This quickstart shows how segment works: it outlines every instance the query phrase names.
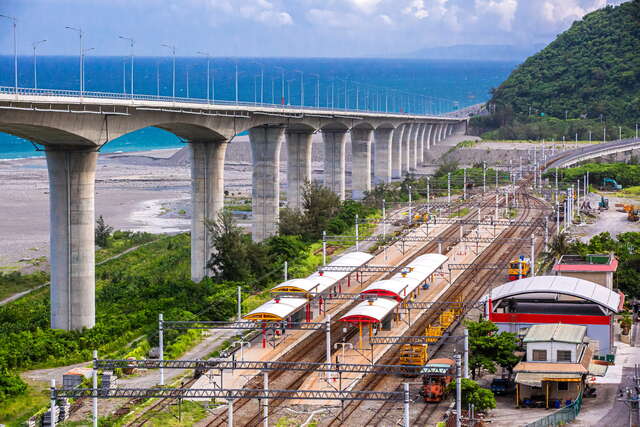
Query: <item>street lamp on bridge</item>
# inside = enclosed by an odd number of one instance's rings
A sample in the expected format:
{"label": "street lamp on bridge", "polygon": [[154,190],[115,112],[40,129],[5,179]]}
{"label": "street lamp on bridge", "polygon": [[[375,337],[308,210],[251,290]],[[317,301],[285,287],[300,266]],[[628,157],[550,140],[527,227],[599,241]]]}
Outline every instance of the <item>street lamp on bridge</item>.
{"label": "street lamp on bridge", "polygon": [[0,14],[0,17],[10,20],[12,22],[13,34],[14,61],[14,78],[15,92],[17,96],[18,90],[18,67],[17,44],[17,37],[16,33],[17,25],[17,18],[6,15]]}
{"label": "street lamp on bridge", "polygon": [[210,56],[209,52],[207,52],[197,51],[198,54],[206,56],[207,62],[207,69],[206,73],[207,83],[207,103],[209,103],[210,99]]}
{"label": "street lamp on bridge", "polygon": [[119,36],[119,38],[130,42],[130,57],[131,77],[130,90],[131,94],[131,98],[133,99],[134,93],[134,54],[133,50],[134,48],[135,40],[131,38],[122,36]]}
{"label": "street lamp on bridge", "polygon": [[34,73],[34,89],[37,89],[37,55],[36,50],[38,46],[39,45],[46,42],[48,40],[45,39],[32,43],[33,53]]}
{"label": "street lamp on bridge", "polygon": [[64,28],[66,29],[78,32],[79,37],[80,53],[79,58],[80,62],[79,66],[80,66],[79,74],[80,80],[79,87],[80,85],[80,97],[82,97],[84,90],[84,61],[83,34],[84,34],[81,28],[78,28],[67,26]]}
{"label": "street lamp on bridge", "polygon": [[166,47],[167,48],[171,51],[172,55],[172,97],[175,102],[175,87],[176,87],[175,83],[176,73],[175,74],[176,68],[176,50],[175,45],[161,44],[162,47]]}

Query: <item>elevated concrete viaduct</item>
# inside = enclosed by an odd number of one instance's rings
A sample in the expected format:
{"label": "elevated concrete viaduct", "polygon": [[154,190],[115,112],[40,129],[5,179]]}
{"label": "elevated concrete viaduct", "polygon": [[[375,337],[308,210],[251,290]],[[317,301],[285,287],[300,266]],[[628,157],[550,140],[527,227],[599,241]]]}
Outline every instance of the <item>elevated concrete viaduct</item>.
{"label": "elevated concrete viaduct", "polygon": [[[321,132],[324,148],[324,183],[344,200],[347,196],[345,183],[347,134],[351,137],[352,157],[352,197],[359,200],[371,189],[372,181],[386,183],[416,169],[424,157],[424,152],[453,133],[465,133],[465,119],[421,115],[244,104],[209,103],[204,100],[184,100],[140,95],[128,100],[120,94],[82,94],[66,91],[20,89],[17,95],[11,88],[0,88],[0,131],[19,136],[45,148],[50,181],[51,328],[71,330],[93,327],[95,322],[94,231],[95,168],[99,149],[113,139],[151,125],[171,132],[190,145],[192,186],[191,275],[195,282],[210,274],[206,266],[211,254],[211,247],[205,221],[215,221],[224,203],[224,166],[226,149],[235,136],[245,131],[249,133],[253,163],[252,181],[253,239],[260,241],[276,233],[280,203],[279,178],[280,153],[283,141],[287,141],[287,199],[290,207],[300,209],[302,201],[301,186],[311,178],[311,141],[314,133]],[[372,152],[375,158],[372,175]]]}

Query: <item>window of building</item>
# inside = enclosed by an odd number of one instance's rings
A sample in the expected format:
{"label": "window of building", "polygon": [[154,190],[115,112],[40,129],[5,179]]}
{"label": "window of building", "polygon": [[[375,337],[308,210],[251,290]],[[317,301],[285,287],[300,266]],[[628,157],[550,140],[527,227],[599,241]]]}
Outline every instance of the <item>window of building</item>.
{"label": "window of building", "polygon": [[568,382],[558,382],[558,391],[568,391]]}
{"label": "window of building", "polygon": [[571,362],[572,360],[572,355],[570,350],[558,350],[557,353],[557,361],[560,362]]}
{"label": "window of building", "polygon": [[547,361],[547,351],[545,350],[533,350],[532,353],[532,361]]}

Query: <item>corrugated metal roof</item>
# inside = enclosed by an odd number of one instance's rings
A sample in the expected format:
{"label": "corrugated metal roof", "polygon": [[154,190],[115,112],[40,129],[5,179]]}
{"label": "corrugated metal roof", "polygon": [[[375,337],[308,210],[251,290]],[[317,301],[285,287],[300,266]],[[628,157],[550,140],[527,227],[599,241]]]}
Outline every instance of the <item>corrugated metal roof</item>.
{"label": "corrugated metal roof", "polygon": [[344,316],[339,321],[352,322],[381,322],[399,303],[394,300],[384,298],[380,298],[372,301],[364,301],[362,302],[352,309]]}
{"label": "corrugated metal roof", "polygon": [[529,330],[523,340],[526,343],[531,342],[552,341],[579,344],[583,342],[587,330],[586,326],[569,324],[537,324],[530,327]]}
{"label": "corrugated metal roof", "polygon": [[543,381],[547,380],[551,381],[574,380],[580,380],[583,374],[569,373],[557,373],[553,374],[543,373],[525,373],[521,372],[516,374],[515,378],[515,382],[519,384],[534,387],[541,387]]}
{"label": "corrugated metal roof", "polygon": [[514,368],[513,372],[547,373],[545,374],[570,373],[587,374],[587,369],[582,364],[576,363],[563,363],[541,362],[519,362]]}
{"label": "corrugated metal roof", "polygon": [[565,276],[535,276],[506,283],[493,289],[484,299],[490,298],[495,301],[509,297],[522,294],[562,294],[574,296],[596,303],[614,312],[618,312],[621,301],[621,295],[612,291],[601,285],[585,280],[577,278]]}

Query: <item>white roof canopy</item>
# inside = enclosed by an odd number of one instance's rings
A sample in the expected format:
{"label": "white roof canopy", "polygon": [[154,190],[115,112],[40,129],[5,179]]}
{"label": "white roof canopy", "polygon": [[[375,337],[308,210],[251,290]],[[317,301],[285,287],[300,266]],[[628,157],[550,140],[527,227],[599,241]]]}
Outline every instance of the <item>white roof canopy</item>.
{"label": "white roof canopy", "polygon": [[448,260],[447,256],[439,254],[427,254],[418,257],[406,266],[412,269],[404,275],[400,273],[395,274],[391,279],[378,281],[370,285],[361,292],[374,294],[378,293],[382,295],[394,296],[403,299],[409,295],[417,288]]}
{"label": "white roof canopy", "polygon": [[[321,293],[348,276],[352,272],[342,271],[324,271],[321,276],[319,272],[315,272],[306,278],[298,279],[292,279],[275,286],[271,291],[281,291],[287,288],[297,288],[304,292],[317,293]],[[352,252],[342,256],[327,265],[330,266],[351,266],[355,269],[365,264],[371,260],[373,256],[367,253],[361,252]]]}
{"label": "white roof canopy", "polygon": [[576,297],[593,302],[614,312],[618,312],[619,310],[622,298],[620,294],[614,292],[601,285],[585,280],[567,276],[536,276],[506,283],[493,289],[484,299],[490,298],[495,301],[514,296],[526,294],[538,294],[538,296],[548,294],[562,294]]}
{"label": "white roof canopy", "polygon": [[400,304],[395,300],[383,298],[380,298],[375,300],[362,302],[352,309],[344,316],[339,320],[349,322],[356,322],[371,323],[380,322]]}
{"label": "white roof canopy", "polygon": [[280,298],[278,303],[275,299],[263,304],[243,317],[246,319],[253,320],[284,320],[306,304],[309,301],[305,298],[294,298],[289,297],[285,298]]}

